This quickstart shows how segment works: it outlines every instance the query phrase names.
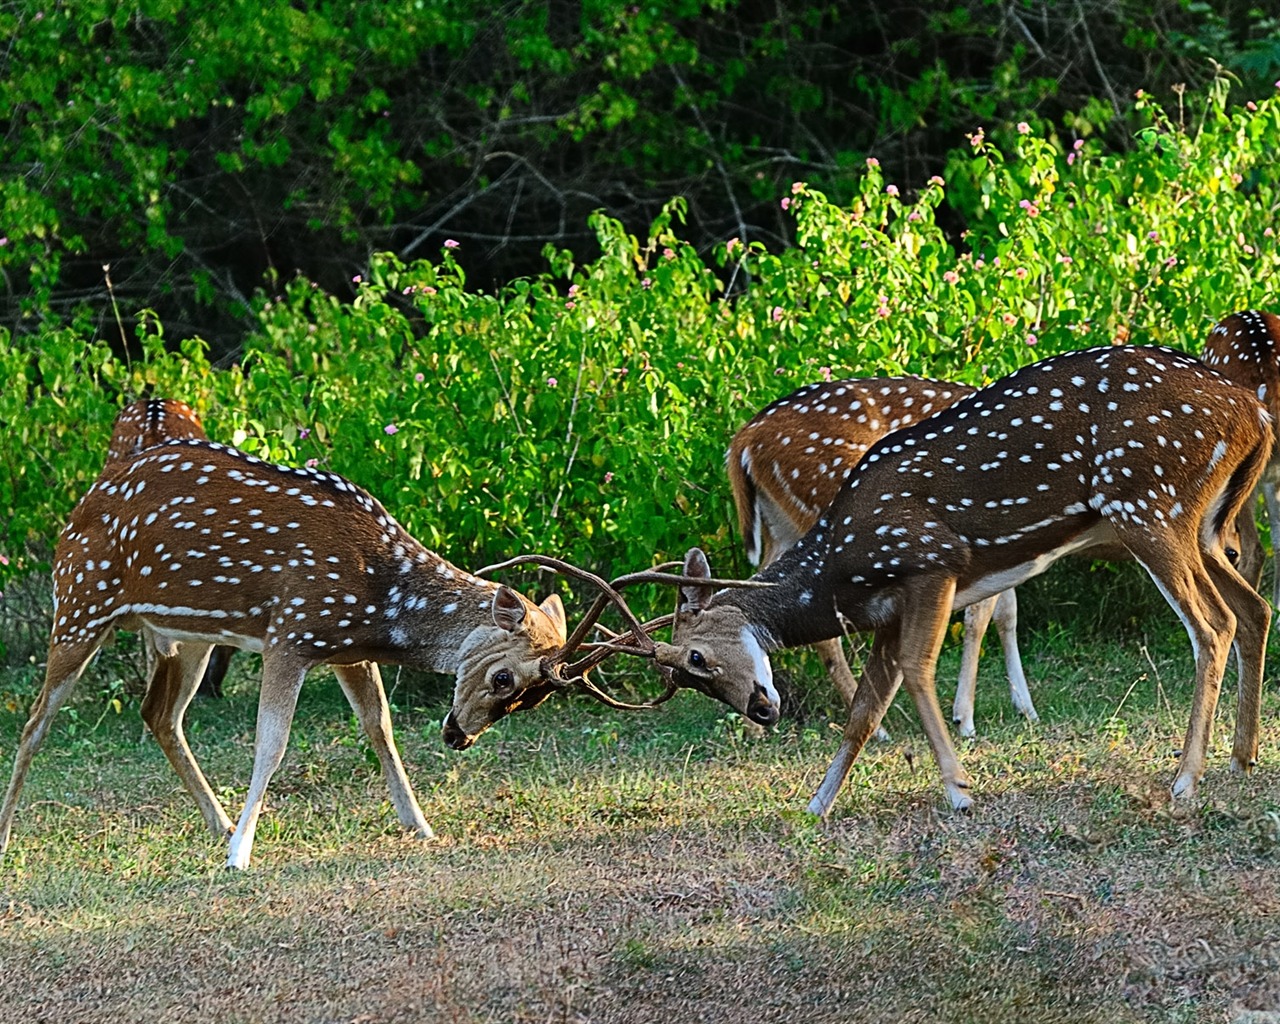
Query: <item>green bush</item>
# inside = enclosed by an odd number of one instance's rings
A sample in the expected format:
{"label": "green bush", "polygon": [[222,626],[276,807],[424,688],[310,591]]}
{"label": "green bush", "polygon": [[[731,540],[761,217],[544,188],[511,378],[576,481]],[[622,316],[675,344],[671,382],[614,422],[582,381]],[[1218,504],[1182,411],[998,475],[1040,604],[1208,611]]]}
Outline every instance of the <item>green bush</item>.
{"label": "green bush", "polygon": [[[1271,304],[1280,256],[1274,241],[1280,106],[1273,100],[1235,110],[1213,103],[1194,130],[1181,130],[1143,98],[1141,143],[1125,155],[1102,155],[1024,130],[999,141],[976,135],[969,150],[952,158],[950,181],[932,180],[911,203],[871,165],[851,206],[838,206],[800,182],[780,199],[796,222],[797,246],[778,253],[728,240],[708,266],[682,236],[682,202],[673,201],[641,240],[604,215],[591,220],[603,255],[580,267],[567,252],[548,249],[549,271],[491,293],[468,286],[451,246],[434,262],[378,257],[350,303],[300,279],[257,305],[257,325],[237,366],[214,368],[197,340],[170,350],[155,319],[143,318],[144,357],[125,363],[80,326],[55,327],[0,343],[0,428],[7,441],[0,475],[0,507],[12,509],[0,535],[6,576],[43,567],[60,524],[100,467],[113,414],[125,400],[146,393],[183,397],[201,412],[211,436],[286,463],[313,460],[368,487],[425,544],[472,567],[519,551],[540,550],[609,572],[642,567],[703,543],[722,571],[742,573],[722,458],[730,433],[766,402],[814,378],[907,370],[981,383],[1041,356],[1094,343],[1161,342],[1196,351],[1214,321],[1235,310]],[[934,216],[950,202],[975,224],[960,252],[950,244]],[[721,298],[731,280],[738,297]]]}

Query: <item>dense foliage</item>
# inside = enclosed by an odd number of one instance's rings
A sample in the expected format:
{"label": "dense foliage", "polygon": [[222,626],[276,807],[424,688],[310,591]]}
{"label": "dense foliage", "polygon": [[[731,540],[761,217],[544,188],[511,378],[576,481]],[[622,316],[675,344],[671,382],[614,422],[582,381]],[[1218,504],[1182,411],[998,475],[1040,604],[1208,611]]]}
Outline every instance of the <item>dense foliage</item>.
{"label": "dense foliage", "polygon": [[[851,205],[838,205],[799,181],[778,202],[794,220],[798,246],[779,252],[729,239],[708,265],[682,235],[683,203],[673,202],[642,240],[602,214],[591,220],[603,255],[579,266],[568,252],[548,249],[549,270],[493,293],[469,288],[449,242],[434,261],[377,256],[349,302],[299,278],[260,306],[240,364],[212,367],[199,340],[167,349],[159,321],[144,317],[145,356],[128,362],[75,328],[53,328],[0,343],[0,431],[6,439],[0,476],[2,574],[32,570],[46,561],[59,524],[99,470],[112,419],[122,402],[147,393],[180,396],[198,407],[212,436],[284,462],[314,461],[367,485],[422,541],[465,566],[538,549],[611,571],[638,568],[702,542],[726,571],[741,571],[721,457],[730,433],[767,401],[815,378],[905,370],[983,382],[1047,353],[1128,339],[1197,349],[1215,320],[1237,309],[1273,304],[1280,253],[1275,244],[1280,101],[1235,108],[1210,104],[1203,120],[1184,132],[1145,98],[1136,113],[1147,122],[1129,154],[1101,155],[1089,144],[1065,149],[1022,124],[1003,147],[976,133],[968,150],[909,202],[871,161]],[[965,247],[952,247],[936,219],[949,202],[975,224]],[[754,284],[732,301],[721,293],[746,275]]]}
{"label": "dense foliage", "polygon": [[474,0],[365,4],[311,0],[79,0],[75,3],[18,0],[0,7],[0,120],[7,125],[0,161],[0,264],[5,277],[0,321],[16,334],[87,309],[105,332],[117,301],[130,326],[134,310],[153,307],[175,336],[203,335],[220,356],[252,329],[253,292],[298,272],[340,294],[376,250],[412,260],[437,249],[447,236],[467,242],[458,259],[485,284],[536,270],[536,252],[545,241],[595,256],[587,214],[601,208],[635,232],[675,194],[688,197],[684,237],[705,257],[726,236],[778,246],[792,239],[792,224],[775,199],[792,180],[805,180],[843,202],[854,195],[865,157],[876,154],[896,180],[917,184],[939,170],[961,132],[1029,119],[1056,126],[1066,140],[1105,138],[1114,149],[1130,146],[1129,101],[1138,86],[1168,98],[1175,83],[1204,84],[1218,61],[1239,78],[1245,98],[1265,95],[1280,71],[1276,18],[1246,0],[1211,5],[1192,0],[956,0],[913,7],[876,0],[767,5],[738,0],[514,0],[499,6]]}

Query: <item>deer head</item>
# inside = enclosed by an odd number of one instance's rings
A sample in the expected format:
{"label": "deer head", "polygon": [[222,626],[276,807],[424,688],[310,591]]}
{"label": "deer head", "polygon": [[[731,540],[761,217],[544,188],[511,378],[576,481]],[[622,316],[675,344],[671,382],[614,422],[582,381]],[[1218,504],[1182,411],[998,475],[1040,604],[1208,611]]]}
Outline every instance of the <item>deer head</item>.
{"label": "deer head", "polygon": [[479,626],[465,639],[460,649],[453,707],[443,725],[443,742],[458,751],[470,747],[482,732],[506,714],[535,707],[567,683],[563,678],[547,671],[546,658],[564,649],[567,638],[565,610],[560,598],[554,594],[538,605],[506,586],[497,589],[492,602],[492,623]]}
{"label": "deer head", "polygon": [[[680,584],[673,624],[672,643],[655,643],[655,662],[669,669],[679,686],[694,689],[723,702],[753,722],[766,726],[774,724],[780,716],[780,699],[773,681],[772,669],[763,638],[742,609],[732,604],[713,608],[711,600],[715,590],[708,561],[701,549],[694,547],[687,553],[682,571],[691,582]],[[728,644],[722,638],[732,638]]]}

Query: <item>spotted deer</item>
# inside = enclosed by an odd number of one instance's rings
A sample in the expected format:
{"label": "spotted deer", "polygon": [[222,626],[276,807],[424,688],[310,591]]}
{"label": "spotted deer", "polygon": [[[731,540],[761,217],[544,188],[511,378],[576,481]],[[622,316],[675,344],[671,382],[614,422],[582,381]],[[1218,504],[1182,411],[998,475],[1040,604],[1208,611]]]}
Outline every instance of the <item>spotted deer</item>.
{"label": "spotted deer", "polygon": [[[1234,383],[1256,394],[1271,412],[1274,424],[1280,416],[1280,316],[1268,312],[1246,311],[1227,316],[1212,329],[1201,357],[1206,364]],[[1240,571],[1256,588],[1260,585],[1264,564],[1264,556],[1254,517],[1255,500],[1249,503],[1238,524],[1241,542]],[[1277,499],[1277,484],[1280,480],[1280,448],[1273,446],[1261,485],[1267,508],[1273,546],[1280,538],[1280,503]],[[1273,604],[1280,608],[1280,572],[1276,572],[1273,584]]]}
{"label": "spotted deer", "polygon": [[[768,566],[805,535],[829,505],[863,456],[880,437],[947,407],[975,390],[971,386],[910,376],[875,378],[851,378],[807,385],[767,406],[734,434],[725,459],[745,548],[751,565]],[[1038,720],[1023,671],[1016,635],[1017,614],[1016,593],[1010,590],[965,608],[964,647],[952,718],[962,736],[974,737],[973,707],[981,639],[994,616],[1003,649],[1014,708],[1031,721]],[[848,707],[856,685],[837,637],[814,645],[832,680]]]}
{"label": "spotted deer", "polygon": [[[872,647],[852,704],[841,745],[809,809],[826,816],[855,758],[903,683],[914,700],[953,808],[971,807],[969,778],[956,757],[933,687],[935,665],[951,612],[1016,586],[1068,553],[1119,549],[1142,564],[1182,621],[1191,639],[1197,669],[1191,715],[1171,793],[1188,799],[1203,774],[1212,717],[1233,638],[1238,659],[1239,686],[1232,766],[1246,772],[1256,763],[1263,663],[1271,610],[1237,572],[1226,544],[1270,457],[1272,443],[1268,412],[1258,400],[1185,355],[1164,348],[1127,346],[1078,351],[1031,364],[872,445],[821,518],[801,540],[752,578],[773,587],[716,591],[710,586],[681,586],[671,644],[656,644],[656,660],[684,684],[714,695],[742,712],[773,691],[769,651],[839,637],[850,629],[875,631]],[[686,576],[710,573],[704,555],[695,547],[686,559]]]}
{"label": "spotted deer", "polygon": [[[431,836],[396,749],[378,663],[402,664],[470,677],[524,679],[540,674],[542,657],[567,639],[563,609],[555,595],[538,606],[516,592],[460,570],[416,541],[365,490],[332,473],[273,465],[220,444],[189,438],[148,448],[102,475],[75,508],[57,543],[53,575],[55,606],[45,681],[19,741],[11,780],[0,811],[0,853],[8,844],[15,808],[30,765],[54,718],[95,651],[114,629],[152,630],[160,656],[141,713],[216,837],[230,836],[228,867],[247,868],[268,782],[283,758],[301,682],[316,665],[330,665],[378,756],[399,821],[419,837]],[[234,829],[188,747],[183,732],[183,718],[214,643],[262,653],[262,676],[252,776],[243,811]]]}
{"label": "spotted deer", "polygon": [[[103,472],[107,472],[146,449],[169,440],[191,439],[204,440],[208,439],[198,415],[190,405],[179,400],[162,398],[137,400],[121,410],[114,422]],[[218,644],[213,649],[197,692],[221,697],[222,684],[235,648]],[[152,674],[156,660],[155,647],[149,631],[142,630],[148,680]]]}

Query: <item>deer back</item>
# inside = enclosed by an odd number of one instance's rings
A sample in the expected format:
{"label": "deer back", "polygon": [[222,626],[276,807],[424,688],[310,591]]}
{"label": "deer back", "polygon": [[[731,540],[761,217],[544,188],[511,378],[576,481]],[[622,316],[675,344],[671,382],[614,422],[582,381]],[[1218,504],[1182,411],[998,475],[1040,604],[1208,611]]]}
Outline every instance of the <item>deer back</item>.
{"label": "deer back", "polygon": [[740,429],[731,441],[725,461],[748,557],[753,565],[768,564],[813,526],[870,447],[884,435],[929,416],[975,390],[967,385],[941,382],[913,376],[853,378],[808,385],[770,404]]}

